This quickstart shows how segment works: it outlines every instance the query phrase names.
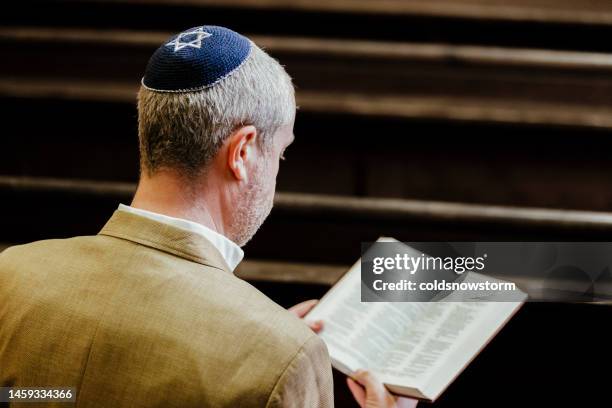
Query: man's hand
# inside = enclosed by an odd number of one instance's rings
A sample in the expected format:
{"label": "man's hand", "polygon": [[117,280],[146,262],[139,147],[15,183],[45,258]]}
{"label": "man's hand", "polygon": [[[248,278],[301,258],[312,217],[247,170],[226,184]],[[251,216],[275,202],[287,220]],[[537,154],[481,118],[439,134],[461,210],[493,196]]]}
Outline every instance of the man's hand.
{"label": "man's hand", "polygon": [[[289,308],[288,311],[296,315],[298,318],[303,319],[318,302],[317,298],[311,300],[305,301],[298,304]],[[312,322],[305,322],[315,333],[319,333],[323,327],[323,322],[320,320]]]}
{"label": "man's hand", "polygon": [[375,378],[373,374],[368,371],[362,370],[358,370],[354,375],[354,379],[347,377],[348,386],[355,399],[361,408],[416,408],[418,400],[401,397],[396,397],[389,393],[381,382]]}

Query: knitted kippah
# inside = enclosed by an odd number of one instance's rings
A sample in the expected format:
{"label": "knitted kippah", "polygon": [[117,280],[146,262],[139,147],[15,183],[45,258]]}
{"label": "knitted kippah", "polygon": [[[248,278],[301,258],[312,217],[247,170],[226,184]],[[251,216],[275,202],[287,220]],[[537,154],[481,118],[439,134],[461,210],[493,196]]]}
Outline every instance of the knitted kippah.
{"label": "knitted kippah", "polygon": [[252,45],[249,39],[227,28],[216,26],[200,26],[185,31],[171,38],[158,48],[149,60],[142,83],[147,89],[162,92],[184,92],[200,90],[211,86],[233,73],[247,59]]}

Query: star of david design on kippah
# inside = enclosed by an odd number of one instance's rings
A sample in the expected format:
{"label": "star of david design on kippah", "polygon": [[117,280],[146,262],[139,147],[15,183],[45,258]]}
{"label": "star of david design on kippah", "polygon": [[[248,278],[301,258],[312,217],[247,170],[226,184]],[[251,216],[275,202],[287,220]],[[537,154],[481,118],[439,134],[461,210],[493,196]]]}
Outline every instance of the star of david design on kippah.
{"label": "star of david design on kippah", "polygon": [[[180,33],[175,39],[167,43],[166,46],[174,46],[174,53],[184,48],[189,47],[200,49],[202,44],[202,40],[212,36],[212,34],[204,31],[203,27],[198,27],[197,29],[190,31]],[[193,36],[196,37],[189,41],[183,41],[184,39],[188,39]]]}
{"label": "star of david design on kippah", "polygon": [[208,25],[201,25],[186,30],[165,40],[151,56],[141,83],[146,89],[157,92],[194,92],[213,86],[236,72],[249,57],[251,50],[251,40],[225,27]]}

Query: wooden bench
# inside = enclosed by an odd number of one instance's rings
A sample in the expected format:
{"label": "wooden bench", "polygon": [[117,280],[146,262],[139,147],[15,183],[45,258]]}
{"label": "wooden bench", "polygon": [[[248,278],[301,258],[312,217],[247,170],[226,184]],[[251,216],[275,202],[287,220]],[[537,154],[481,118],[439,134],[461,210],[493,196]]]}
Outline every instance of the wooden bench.
{"label": "wooden bench", "polygon": [[[247,249],[255,259],[349,265],[360,256],[360,242],[375,241],[382,234],[406,241],[451,240],[485,241],[490,240],[595,240],[606,239],[612,231],[612,214],[608,213],[495,206],[399,199],[344,197],[294,193],[277,193],[273,212],[253,241],[248,244]],[[0,222],[0,242],[23,242],[42,238],[92,234],[96,233],[120,202],[129,203],[135,187],[133,183],[126,183],[17,177],[0,177],[0,197],[7,215]]]}
{"label": "wooden bench", "polygon": [[[332,113],[391,118],[448,120],[538,125],[573,126],[612,129],[612,55],[604,53],[458,45],[434,43],[401,43],[292,37],[252,36],[254,40],[285,64],[298,86],[297,102],[305,112]],[[6,61],[0,69],[0,97],[48,98],[133,104],[141,76],[151,53],[171,33],[116,30],[11,27],[0,29],[0,50],[15,57]]]}

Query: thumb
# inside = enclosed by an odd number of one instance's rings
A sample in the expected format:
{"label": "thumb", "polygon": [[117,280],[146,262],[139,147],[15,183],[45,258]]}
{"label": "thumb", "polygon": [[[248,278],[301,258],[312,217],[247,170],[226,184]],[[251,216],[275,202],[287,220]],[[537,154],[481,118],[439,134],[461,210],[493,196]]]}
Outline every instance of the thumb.
{"label": "thumb", "polygon": [[365,396],[362,388],[360,393],[358,387],[354,381],[352,385],[349,379],[349,387],[358,403],[363,408],[385,407],[404,408],[415,408],[418,401],[410,398],[398,398],[389,393],[384,386],[371,372],[364,370],[358,370],[353,374],[353,378],[361,385],[365,388]]}
{"label": "thumb", "polygon": [[363,387],[358,383],[354,380],[347,376],[347,382],[349,389],[356,401],[360,408],[365,408],[366,400],[366,394]]}

